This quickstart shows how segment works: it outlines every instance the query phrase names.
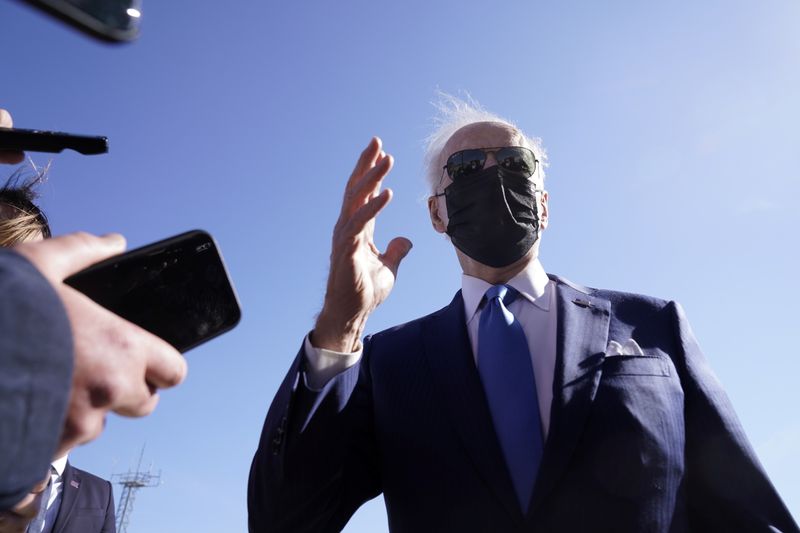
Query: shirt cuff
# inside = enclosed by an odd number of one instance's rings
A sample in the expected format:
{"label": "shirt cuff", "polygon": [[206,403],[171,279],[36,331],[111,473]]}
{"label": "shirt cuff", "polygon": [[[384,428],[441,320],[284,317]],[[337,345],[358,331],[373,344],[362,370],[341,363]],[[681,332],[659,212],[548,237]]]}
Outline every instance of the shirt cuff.
{"label": "shirt cuff", "polygon": [[357,350],[352,353],[343,353],[316,347],[311,344],[310,333],[305,336],[304,344],[305,358],[306,358],[305,381],[308,388],[314,391],[320,391],[332,378],[358,363],[363,352],[363,348],[360,342]]}

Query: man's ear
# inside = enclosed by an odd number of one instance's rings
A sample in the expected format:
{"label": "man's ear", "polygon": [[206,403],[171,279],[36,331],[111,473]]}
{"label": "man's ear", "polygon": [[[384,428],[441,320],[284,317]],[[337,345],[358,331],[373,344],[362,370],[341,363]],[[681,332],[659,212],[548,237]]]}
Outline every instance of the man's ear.
{"label": "man's ear", "polygon": [[543,230],[547,228],[549,218],[548,203],[548,195],[547,191],[542,191],[539,201],[539,209],[540,229]]}
{"label": "man's ear", "polygon": [[439,233],[445,233],[447,228],[445,223],[439,212],[440,202],[438,201],[438,197],[433,196],[429,196],[428,200],[428,204],[429,212],[433,228]]}

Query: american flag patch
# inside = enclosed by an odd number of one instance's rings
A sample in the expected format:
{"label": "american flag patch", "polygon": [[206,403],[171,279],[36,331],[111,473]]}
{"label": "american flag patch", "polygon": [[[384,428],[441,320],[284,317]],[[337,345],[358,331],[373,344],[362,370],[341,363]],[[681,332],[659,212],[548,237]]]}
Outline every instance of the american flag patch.
{"label": "american flag patch", "polygon": [[79,489],[79,482],[75,480],[71,480],[70,483],[71,486],[77,489],[78,487]]}

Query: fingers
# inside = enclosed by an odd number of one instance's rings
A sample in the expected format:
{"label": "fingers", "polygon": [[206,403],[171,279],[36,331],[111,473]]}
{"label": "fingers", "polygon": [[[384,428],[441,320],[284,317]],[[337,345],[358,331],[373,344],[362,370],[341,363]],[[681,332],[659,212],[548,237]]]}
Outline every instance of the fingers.
{"label": "fingers", "polygon": [[11,164],[17,164],[23,162],[25,157],[24,152],[14,151],[6,151],[0,150],[0,163]]}
{"label": "fingers", "polygon": [[376,165],[365,174],[357,184],[350,190],[345,198],[345,202],[342,208],[344,216],[351,216],[357,210],[362,207],[368,202],[377,196],[380,192],[381,183],[391,169],[394,162],[393,157],[387,155]]}
{"label": "fingers", "polygon": [[403,237],[397,237],[390,242],[386,249],[385,253],[381,255],[381,259],[384,264],[396,277],[400,262],[407,256],[413,246],[412,242],[408,239]]}
{"label": "fingers", "polygon": [[[69,317],[84,326],[78,331],[74,331],[76,346],[76,360],[75,371],[84,374],[85,380],[76,376],[73,381],[74,387],[85,388],[92,407],[113,411],[125,416],[141,417],[150,414],[157,404],[156,389],[176,386],[184,380],[187,372],[187,363],[178,351],[165,341],[103,308],[74,291],[75,306],[69,297],[68,307],[82,306]],[[94,331],[86,322],[96,325]]]}
{"label": "fingers", "polygon": [[24,518],[11,512],[0,512],[0,533],[25,533],[32,518]]}
{"label": "fingers", "polygon": [[123,416],[138,417],[149,415],[158,403],[157,389],[175,386],[185,379],[187,369],[185,359],[168,343],[100,306],[84,295],[66,285],[60,284],[57,288],[72,326],[75,358],[71,395],[59,450],[65,450],[94,439],[102,432],[107,414],[112,411]]}
{"label": "fingers", "polygon": [[356,235],[365,229],[365,228],[389,202],[392,196],[392,189],[385,189],[378,195],[371,199],[354,213],[347,226],[348,234],[352,235]]}
{"label": "fingers", "polygon": [[13,120],[9,112],[5,109],[0,108],[0,127],[10,128],[13,127]]}
{"label": "fingers", "polygon": [[110,234],[100,237],[82,232],[78,232],[37,242],[20,244],[13,249],[25,256],[49,279],[59,281],[93,264],[123,252],[126,246],[124,237],[119,234]]}
{"label": "fingers", "polygon": [[363,204],[370,199],[378,195],[381,182],[386,176],[392,168],[394,161],[393,156],[382,153],[376,165],[365,174],[359,182],[354,185],[353,192],[354,198],[360,199],[361,203],[357,207]]}
{"label": "fingers", "polygon": [[41,503],[41,495],[34,496],[29,494],[25,500],[25,506],[20,513],[13,511],[0,512],[0,533],[26,533],[30,523],[36,516]]}
{"label": "fingers", "polygon": [[383,180],[390,170],[393,163],[392,156],[385,156],[378,164],[367,172],[357,184],[346,194],[341,216],[346,218],[352,216],[356,211],[378,195],[380,192],[380,186]]}
{"label": "fingers", "polygon": [[[15,164],[22,162],[24,159],[24,153],[17,151],[6,151],[0,150],[0,163]],[[0,127],[7,128],[13,127],[13,121],[8,111],[0,108]]]}
{"label": "fingers", "polygon": [[[345,192],[342,208],[342,216],[348,217],[357,209],[364,205],[367,201],[378,194],[381,182],[391,169],[394,160],[381,150],[379,139],[374,138],[377,144],[371,142],[361,157],[348,182]],[[377,151],[372,151],[371,148],[377,148]]]}
{"label": "fingers", "polygon": [[349,189],[353,183],[359,179],[366,171],[373,167],[381,151],[382,141],[377,137],[373,137],[370,141],[367,146],[362,152],[352,172],[347,184],[347,188]]}
{"label": "fingers", "polygon": [[36,517],[40,506],[42,493],[51,479],[48,474],[44,483],[40,483],[33,489],[17,504],[13,507],[12,511],[22,518],[30,520]]}
{"label": "fingers", "polygon": [[144,340],[147,344],[145,351],[147,355],[145,379],[148,383],[158,388],[170,388],[178,385],[185,379],[187,372],[187,364],[185,358],[170,345],[161,339],[149,334]]}
{"label": "fingers", "polygon": [[13,506],[10,510],[0,513],[0,533],[25,533],[29,524],[37,515],[41,505],[42,493],[50,481],[49,472],[43,480],[34,487],[23,499]]}
{"label": "fingers", "polygon": [[138,418],[148,416],[154,411],[158,404],[160,398],[155,387],[148,386],[147,384],[140,384],[139,389],[141,389],[137,396],[138,398],[136,402],[131,402],[120,404],[112,410],[120,416]]}
{"label": "fingers", "polygon": [[73,391],[64,425],[62,430],[58,448],[56,452],[56,456],[62,456],[77,446],[90,442],[98,437],[102,432],[105,426],[105,411],[101,409],[96,409],[89,407],[84,398],[79,398],[75,393],[83,391]]}

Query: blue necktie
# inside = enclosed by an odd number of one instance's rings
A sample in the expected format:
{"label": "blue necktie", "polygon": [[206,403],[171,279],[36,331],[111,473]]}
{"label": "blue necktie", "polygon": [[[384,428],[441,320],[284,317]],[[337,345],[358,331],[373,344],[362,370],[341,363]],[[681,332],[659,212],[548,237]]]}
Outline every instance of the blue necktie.
{"label": "blue necktie", "polygon": [[521,325],[506,307],[520,294],[512,288],[504,285],[496,285],[487,290],[479,323],[478,346],[478,368],[487,398],[494,425],[523,513],[527,511],[542,456],[543,442],[538,400],[531,358],[526,338]]}

